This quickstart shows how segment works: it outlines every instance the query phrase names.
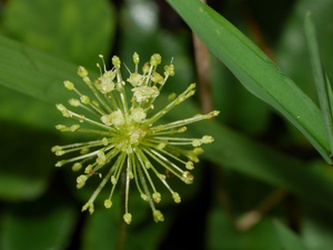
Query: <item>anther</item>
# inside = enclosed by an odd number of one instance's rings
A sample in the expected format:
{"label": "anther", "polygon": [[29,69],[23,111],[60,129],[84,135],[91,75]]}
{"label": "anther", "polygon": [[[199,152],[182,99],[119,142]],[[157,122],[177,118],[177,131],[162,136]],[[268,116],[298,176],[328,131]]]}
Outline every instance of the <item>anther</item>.
{"label": "anther", "polygon": [[153,213],[153,217],[155,222],[162,222],[164,221],[164,217],[160,210],[154,210]]}
{"label": "anther", "polygon": [[162,59],[161,55],[156,53],[152,55],[150,60],[150,64],[153,66],[156,66],[160,64]]}
{"label": "anther", "polygon": [[180,193],[174,192],[172,194],[173,199],[175,203],[180,203],[181,202],[181,198],[179,194]]}
{"label": "anther", "polygon": [[111,208],[112,204],[112,201],[110,199],[106,199],[104,202],[105,209],[106,208]]}
{"label": "anther", "polygon": [[73,90],[74,88],[74,84],[70,81],[66,80],[65,82],[64,80],[64,86],[69,90]]}
{"label": "anther", "polygon": [[80,77],[83,77],[81,78],[87,77],[88,73],[88,72],[83,66],[79,66],[77,72]]}
{"label": "anther", "polygon": [[124,221],[128,224],[130,224],[132,220],[132,215],[129,213],[125,213],[123,216]]}
{"label": "anther", "polygon": [[157,203],[159,203],[161,200],[161,194],[158,192],[154,192],[152,196],[153,200]]}

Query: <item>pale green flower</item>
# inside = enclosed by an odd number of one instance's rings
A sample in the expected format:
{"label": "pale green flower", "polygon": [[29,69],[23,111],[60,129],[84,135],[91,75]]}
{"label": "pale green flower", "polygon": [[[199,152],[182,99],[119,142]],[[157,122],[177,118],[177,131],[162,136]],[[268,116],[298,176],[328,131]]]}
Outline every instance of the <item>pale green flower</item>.
{"label": "pale green flower", "polygon": [[[94,201],[104,186],[108,184],[111,188],[110,195],[104,200],[104,206],[109,209],[112,205],[112,196],[118,184],[121,175],[125,175],[125,212],[123,216],[124,221],[129,224],[133,218],[129,210],[129,199],[130,185],[133,181],[143,200],[147,201],[151,206],[153,217],[156,222],[164,220],[163,213],[155,208],[155,203],[160,203],[162,196],[155,187],[154,179],[159,179],[170,192],[172,197],[176,203],[181,203],[181,196],[168,185],[166,173],[171,173],[187,184],[192,184],[193,176],[190,172],[194,167],[194,163],[199,161],[198,157],[203,151],[201,145],[213,142],[213,138],[207,134],[200,138],[191,138],[181,137],[180,134],[186,131],[188,124],[211,118],[218,115],[219,111],[213,111],[207,114],[200,114],[177,121],[161,124],[160,119],[176,106],[180,104],[195,93],[195,84],[191,84],[184,92],[178,95],[170,95],[169,101],[159,110],[155,109],[154,104],[169,76],[174,76],[174,68],[172,64],[165,66],[163,76],[155,71],[161,60],[161,55],[155,54],[151,57],[150,62],[145,64],[142,69],[142,74],[138,71],[139,55],[134,52],[133,59],[135,67],[134,72],[129,72],[129,76],[125,81],[122,76],[120,59],[115,55],[112,59],[113,68],[107,71],[102,56],[101,76],[95,81],[90,80],[86,69],[80,66],[77,73],[91,90],[91,94],[83,95],[70,80],[64,82],[65,87],[78,95],[77,99],[70,99],[69,104],[74,107],[82,108],[88,115],[77,113],[67,108],[62,104],[56,104],[57,108],[64,116],[79,121],[70,127],[60,124],[55,127],[62,132],[79,132],[95,134],[97,140],[61,146],[55,146],[51,149],[58,157],[68,153],[77,152],[77,156],[59,161],[55,164],[58,168],[71,162],[73,171],[83,171],[76,179],[77,188],[83,188],[88,179],[93,177],[102,179],[100,184],[82,209],[94,213]],[[84,127],[80,125],[88,124]]]}

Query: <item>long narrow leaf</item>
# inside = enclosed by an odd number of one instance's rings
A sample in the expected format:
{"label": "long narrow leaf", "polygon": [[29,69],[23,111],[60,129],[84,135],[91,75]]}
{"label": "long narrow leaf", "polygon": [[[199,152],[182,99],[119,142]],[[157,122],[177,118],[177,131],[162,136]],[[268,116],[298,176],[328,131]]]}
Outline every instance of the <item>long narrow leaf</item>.
{"label": "long narrow leaf", "polygon": [[221,60],[233,73],[248,90],[258,97],[271,105],[280,112],[305,135],[310,142],[329,164],[333,164],[329,156],[330,148],[326,136],[325,125],[320,111],[310,98],[303,93],[266,55],[236,28],[224,18],[209,7],[198,0],[167,0],[190,27],[201,39],[215,56]]}
{"label": "long narrow leaf", "polygon": [[327,134],[327,138],[329,142],[330,146],[331,152],[333,152],[333,125],[331,105],[330,99],[332,96],[330,84],[324,70],[320,57],[319,48],[316,37],[316,30],[311,18],[311,13],[307,13],[305,21],[305,28],[308,45],[310,56],[313,74],[318,96],[319,101],[322,112],[323,118],[325,122]]}

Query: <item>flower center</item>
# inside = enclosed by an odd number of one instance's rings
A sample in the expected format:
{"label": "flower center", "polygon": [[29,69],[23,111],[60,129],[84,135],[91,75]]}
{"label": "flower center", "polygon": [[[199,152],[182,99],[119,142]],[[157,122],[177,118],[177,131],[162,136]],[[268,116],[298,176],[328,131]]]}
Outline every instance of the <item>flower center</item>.
{"label": "flower center", "polygon": [[119,130],[119,136],[116,142],[117,147],[122,151],[129,153],[133,152],[133,148],[137,147],[141,142],[147,133],[146,131],[139,127],[131,125],[129,125],[124,127],[124,128]]}

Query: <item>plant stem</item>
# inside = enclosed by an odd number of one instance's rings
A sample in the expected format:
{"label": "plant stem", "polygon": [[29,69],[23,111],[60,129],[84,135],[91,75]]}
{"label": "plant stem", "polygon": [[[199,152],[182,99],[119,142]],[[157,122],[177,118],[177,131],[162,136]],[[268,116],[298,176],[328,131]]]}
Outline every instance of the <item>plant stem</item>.
{"label": "plant stem", "polygon": [[121,185],[120,189],[121,203],[120,201],[121,207],[121,215],[120,222],[118,239],[116,247],[116,250],[123,250],[124,248],[127,235],[127,231],[128,227],[123,218],[123,216],[125,213],[125,206],[124,206],[126,197],[125,199],[126,194],[125,190],[126,186],[126,169],[124,166],[123,171],[121,177]]}
{"label": "plant stem", "polygon": [[201,104],[203,112],[207,113],[213,109],[211,94],[210,73],[210,69],[209,52],[207,48],[198,37],[197,35],[193,34],[193,40],[195,56],[195,61],[198,80],[200,91]]}
{"label": "plant stem", "polygon": [[[205,45],[195,33],[193,33],[193,39],[195,62],[198,81],[198,85],[200,90],[201,108],[204,113],[207,113],[214,109],[211,85],[211,76],[210,53],[208,49]],[[233,210],[232,209],[229,192],[220,167],[218,168],[213,164],[209,162],[206,162],[207,165],[212,165],[212,170],[218,184],[217,189],[217,193],[218,197],[222,204],[222,206],[230,218]],[[205,0],[200,0],[204,3],[208,2]]]}

